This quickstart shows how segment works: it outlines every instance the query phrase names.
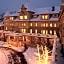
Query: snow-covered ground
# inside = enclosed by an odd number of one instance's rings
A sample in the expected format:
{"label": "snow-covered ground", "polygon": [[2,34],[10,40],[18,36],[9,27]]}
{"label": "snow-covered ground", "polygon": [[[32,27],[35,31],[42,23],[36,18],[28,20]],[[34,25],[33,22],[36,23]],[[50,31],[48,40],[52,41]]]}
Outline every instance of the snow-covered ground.
{"label": "snow-covered ground", "polygon": [[[19,64],[23,64],[23,62],[26,64],[39,64],[38,56],[34,53],[37,53],[37,48],[33,48],[29,47],[22,55],[22,52],[19,52],[21,48],[17,47],[18,48],[11,46],[7,45],[3,45],[5,46],[2,45],[6,43],[2,41],[0,41],[1,42],[0,45],[0,64],[16,64],[14,63]],[[52,52],[53,60],[49,60],[48,63],[49,64],[55,64],[54,59],[55,61],[55,55],[56,43],[55,45],[54,43]],[[44,63],[42,60],[42,64]],[[23,48],[22,49],[23,51]],[[16,51],[17,51],[17,52],[16,53]],[[26,60],[25,61],[25,59],[26,59]],[[26,63],[26,61],[27,61],[27,62]]]}

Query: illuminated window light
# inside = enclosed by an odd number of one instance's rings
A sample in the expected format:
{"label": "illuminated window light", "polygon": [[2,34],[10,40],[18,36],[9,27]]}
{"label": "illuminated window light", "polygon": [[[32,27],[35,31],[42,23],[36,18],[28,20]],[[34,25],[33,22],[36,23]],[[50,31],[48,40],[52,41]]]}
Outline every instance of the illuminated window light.
{"label": "illuminated window light", "polygon": [[54,27],[56,27],[56,23],[55,22]]}
{"label": "illuminated window light", "polygon": [[24,17],[24,19],[27,19],[28,18],[26,14]]}
{"label": "illuminated window light", "polygon": [[24,25],[25,26],[26,26],[25,22]]}
{"label": "illuminated window light", "polygon": [[46,30],[46,34],[48,34],[48,30]]}
{"label": "illuminated window light", "polygon": [[52,23],[51,22],[50,27],[52,27]]}
{"label": "illuminated window light", "polygon": [[32,26],[32,23],[30,23],[30,26]]}
{"label": "illuminated window light", "polygon": [[43,25],[45,28],[45,23]]}
{"label": "illuminated window light", "polygon": [[23,33],[26,33],[26,29],[23,29]]}
{"label": "illuminated window light", "polygon": [[7,20],[6,16],[5,18],[4,16],[4,20]]}
{"label": "illuminated window light", "polygon": [[23,16],[20,16],[21,21],[23,18]]}
{"label": "illuminated window light", "polygon": [[54,35],[56,35],[56,30],[54,30]]}
{"label": "illuminated window light", "polygon": [[36,22],[36,26],[37,28],[37,24]]}
{"label": "illuminated window light", "polygon": [[46,23],[46,27],[48,27],[48,23]]}
{"label": "illuminated window light", "polygon": [[5,29],[6,30],[8,30],[7,26]]}
{"label": "illuminated window light", "polygon": [[45,30],[43,30],[43,34],[45,34]]}
{"label": "illuminated window light", "polygon": [[45,15],[45,19],[48,19],[48,15]]}
{"label": "illuminated window light", "polygon": [[35,29],[35,33],[37,33],[37,29]]}
{"label": "illuminated window light", "polygon": [[44,15],[42,15],[42,19],[45,19]]}
{"label": "illuminated window light", "polygon": [[32,29],[30,29],[30,33],[32,33]]}
{"label": "illuminated window light", "polygon": [[22,34],[23,33],[23,29],[21,29]]}
{"label": "illuminated window light", "polygon": [[15,18],[11,17],[10,16],[10,20],[13,20]]}
{"label": "illuminated window light", "polygon": [[50,34],[52,34],[52,30],[50,30]]}

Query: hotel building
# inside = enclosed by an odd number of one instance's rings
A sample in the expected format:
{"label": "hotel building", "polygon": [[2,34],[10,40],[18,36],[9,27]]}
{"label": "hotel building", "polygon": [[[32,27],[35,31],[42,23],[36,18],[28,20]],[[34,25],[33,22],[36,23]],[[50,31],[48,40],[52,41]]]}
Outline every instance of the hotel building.
{"label": "hotel building", "polygon": [[30,9],[29,6],[25,6],[24,4],[22,5],[20,10],[17,12],[11,13],[8,11],[4,14],[3,18],[4,26],[4,30],[7,31],[12,31],[24,33],[34,33],[49,34],[55,34],[59,36],[60,34],[61,39],[64,40],[64,33],[63,35],[64,31],[64,7],[63,3],[64,5],[64,0],[62,0],[62,4],[59,6],[55,6],[43,8],[40,8],[33,10]]}

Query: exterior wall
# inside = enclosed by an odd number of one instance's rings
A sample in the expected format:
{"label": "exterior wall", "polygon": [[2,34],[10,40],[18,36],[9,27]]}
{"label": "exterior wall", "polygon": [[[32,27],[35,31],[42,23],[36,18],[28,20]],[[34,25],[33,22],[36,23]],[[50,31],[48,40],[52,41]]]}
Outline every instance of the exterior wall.
{"label": "exterior wall", "polygon": [[[8,22],[4,22],[4,30],[6,30],[6,26],[8,30],[19,31],[21,32],[22,29],[26,29],[26,33],[30,33],[30,29],[32,29],[32,33],[35,33],[36,28],[37,29],[37,33],[41,33],[41,30],[47,30],[48,32],[48,34],[50,34],[50,30],[52,30],[52,34],[54,34],[54,30],[58,33],[59,32],[58,27],[59,29],[60,22],[58,21],[17,21],[13,22],[15,21],[12,21]],[[46,22],[48,25],[48,27],[46,27]],[[52,27],[50,27],[50,25],[52,22]],[[56,22],[56,27],[54,27],[54,25]],[[45,24],[45,26],[42,26],[42,24]],[[32,23],[32,26],[29,25]],[[37,27],[36,25],[37,22]]]}

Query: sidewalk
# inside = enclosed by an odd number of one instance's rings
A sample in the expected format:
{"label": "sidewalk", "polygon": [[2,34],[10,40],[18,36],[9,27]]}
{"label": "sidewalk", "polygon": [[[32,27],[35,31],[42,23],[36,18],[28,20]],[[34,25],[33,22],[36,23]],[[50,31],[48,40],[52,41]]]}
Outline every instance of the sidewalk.
{"label": "sidewalk", "polygon": [[64,58],[60,56],[62,56],[62,55],[60,51],[61,49],[61,45],[62,44],[58,43],[57,48],[57,62],[56,60],[57,64],[64,64]]}

